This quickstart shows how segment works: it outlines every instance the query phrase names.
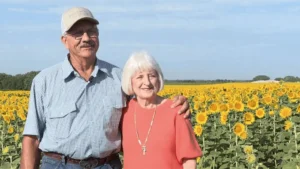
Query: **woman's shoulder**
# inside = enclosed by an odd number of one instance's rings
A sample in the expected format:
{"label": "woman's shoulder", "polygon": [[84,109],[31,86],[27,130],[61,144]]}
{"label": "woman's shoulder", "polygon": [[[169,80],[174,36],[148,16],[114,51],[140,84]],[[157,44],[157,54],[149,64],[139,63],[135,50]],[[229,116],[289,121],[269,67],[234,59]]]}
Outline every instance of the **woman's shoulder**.
{"label": "woman's shoulder", "polygon": [[172,108],[171,107],[172,103],[173,105],[173,100],[169,99],[164,99],[161,104],[162,109],[167,110],[169,111],[167,112],[174,112],[172,113],[178,114],[177,112],[179,111],[182,106],[180,105],[176,107]]}
{"label": "woman's shoulder", "polygon": [[135,105],[136,101],[133,99],[129,99],[131,100],[127,101],[127,106],[123,108],[123,113],[125,113],[125,114],[132,109]]}
{"label": "woman's shoulder", "polygon": [[135,104],[136,102],[137,101],[133,98],[131,98],[128,102],[127,106],[128,104],[128,106],[131,105]]}

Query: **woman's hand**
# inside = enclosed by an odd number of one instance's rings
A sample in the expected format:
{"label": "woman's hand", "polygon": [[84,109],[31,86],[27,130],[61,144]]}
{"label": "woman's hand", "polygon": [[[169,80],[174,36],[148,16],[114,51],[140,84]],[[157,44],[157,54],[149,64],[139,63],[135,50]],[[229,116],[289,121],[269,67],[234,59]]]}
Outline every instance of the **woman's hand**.
{"label": "woman's hand", "polygon": [[172,103],[171,108],[174,108],[181,105],[182,106],[180,110],[179,109],[178,114],[183,114],[184,112],[184,117],[187,118],[191,117],[190,116],[190,112],[189,108],[190,108],[187,98],[181,95],[177,95],[179,96],[175,96],[173,100],[173,105]]}

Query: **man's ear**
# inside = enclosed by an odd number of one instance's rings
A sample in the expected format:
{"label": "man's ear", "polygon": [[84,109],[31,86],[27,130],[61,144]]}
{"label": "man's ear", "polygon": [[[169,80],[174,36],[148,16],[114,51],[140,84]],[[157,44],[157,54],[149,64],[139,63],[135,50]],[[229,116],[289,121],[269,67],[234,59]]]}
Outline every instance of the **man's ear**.
{"label": "man's ear", "polygon": [[67,41],[67,37],[65,36],[61,36],[61,42],[64,44],[65,48],[69,49],[69,47]]}

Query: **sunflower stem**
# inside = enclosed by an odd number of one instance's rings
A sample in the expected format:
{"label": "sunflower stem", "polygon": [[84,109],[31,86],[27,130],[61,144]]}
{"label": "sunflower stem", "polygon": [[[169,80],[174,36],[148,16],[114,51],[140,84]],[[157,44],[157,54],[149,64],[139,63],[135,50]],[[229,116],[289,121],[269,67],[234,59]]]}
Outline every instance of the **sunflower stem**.
{"label": "sunflower stem", "polygon": [[[4,148],[4,133],[5,121],[3,121],[3,123],[1,133],[1,141],[0,139],[1,147],[2,152]],[[2,155],[1,159],[0,164],[1,166],[4,157]]]}
{"label": "sunflower stem", "polygon": [[260,130],[259,128],[260,134],[262,134],[261,129],[261,119],[259,120],[260,124]]}
{"label": "sunflower stem", "polygon": [[295,149],[296,155],[296,159],[298,159],[298,152],[297,139],[297,135],[296,124],[294,124],[294,128],[295,142]]}
{"label": "sunflower stem", "polygon": [[13,169],[13,165],[12,162],[13,164],[12,156],[9,156],[10,162],[10,169]]}
{"label": "sunflower stem", "polygon": [[232,139],[232,135],[230,134],[231,132],[231,126],[229,121],[228,126],[229,126],[229,130],[230,144],[230,149],[232,147],[231,143]]}
{"label": "sunflower stem", "polygon": [[[275,151],[275,157],[277,155],[276,148],[277,147],[276,142],[276,117],[274,113],[273,122],[273,127],[274,141],[273,139]],[[277,168],[277,163],[276,158],[274,158],[275,160],[274,159],[275,164],[275,168]]]}
{"label": "sunflower stem", "polygon": [[[237,169],[238,165],[237,157],[238,155],[236,150],[236,167]],[[236,149],[238,145],[238,140],[237,135],[235,140],[236,142]]]}
{"label": "sunflower stem", "polygon": [[206,148],[205,144],[205,140],[204,133],[202,137],[203,145],[203,153],[204,151],[203,156],[203,164],[205,161],[205,157],[204,159],[205,155],[205,146]]}
{"label": "sunflower stem", "polygon": [[237,116],[235,111],[234,115],[235,113],[235,119],[234,117],[236,123]]}
{"label": "sunflower stem", "polygon": [[[217,121],[216,116],[214,116],[215,120],[214,121],[214,128],[216,132],[217,125],[216,124],[216,119]],[[216,160],[216,156],[214,156],[214,158],[213,169],[215,168]],[[215,151],[216,152],[217,152],[216,148]],[[215,140],[214,143],[216,144]]]}

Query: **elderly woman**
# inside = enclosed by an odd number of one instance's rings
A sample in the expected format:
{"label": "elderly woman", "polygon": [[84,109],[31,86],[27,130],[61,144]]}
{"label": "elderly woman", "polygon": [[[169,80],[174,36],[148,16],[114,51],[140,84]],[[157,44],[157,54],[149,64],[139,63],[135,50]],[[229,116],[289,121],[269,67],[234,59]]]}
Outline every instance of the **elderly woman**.
{"label": "elderly woman", "polygon": [[134,53],[128,60],[123,70],[122,81],[122,90],[128,95],[134,95],[135,97],[129,101],[127,108],[123,110],[122,132],[123,136],[122,141],[124,157],[124,169],[196,169],[196,158],[202,155],[201,150],[196,140],[190,121],[184,118],[176,113],[180,107],[174,109],[170,108],[172,101],[164,98],[157,95],[157,93],[163,89],[164,84],[163,75],[159,66],[155,59],[150,56],[145,52],[141,52],[137,53]]}

